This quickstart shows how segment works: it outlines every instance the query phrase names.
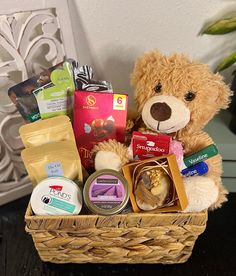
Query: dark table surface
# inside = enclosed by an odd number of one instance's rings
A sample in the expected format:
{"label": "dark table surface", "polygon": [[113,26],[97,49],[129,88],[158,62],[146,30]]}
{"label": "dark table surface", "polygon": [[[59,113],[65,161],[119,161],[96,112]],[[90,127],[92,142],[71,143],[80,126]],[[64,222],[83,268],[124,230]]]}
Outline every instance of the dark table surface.
{"label": "dark table surface", "polygon": [[42,275],[61,275],[65,276],[80,275],[120,275],[124,276],[141,275],[152,276],[150,275],[175,276],[183,275],[186,276],[190,275],[223,276],[236,276],[236,193],[229,194],[229,200],[221,209],[209,213],[209,219],[207,229],[199,238],[196,243],[191,257],[186,264],[170,265],[162,265],[158,264],[146,265],[132,265],[122,264],[118,265],[92,264],[68,264],[64,265],[43,263],[39,258],[30,235],[26,234],[24,230],[24,214],[30,197],[25,197],[16,201],[0,207],[0,276],[18,276],[31,275],[35,276]]}

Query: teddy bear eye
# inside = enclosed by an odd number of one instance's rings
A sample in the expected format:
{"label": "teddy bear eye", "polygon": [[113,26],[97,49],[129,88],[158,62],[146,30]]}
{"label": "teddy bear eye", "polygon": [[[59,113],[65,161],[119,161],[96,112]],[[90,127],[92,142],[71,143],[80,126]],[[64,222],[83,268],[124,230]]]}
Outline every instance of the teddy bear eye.
{"label": "teddy bear eye", "polygon": [[190,91],[188,91],[185,95],[184,97],[186,101],[192,101],[195,97],[196,96],[194,92]]}
{"label": "teddy bear eye", "polygon": [[160,82],[154,87],[154,91],[157,93],[160,93],[162,88],[162,86]]}

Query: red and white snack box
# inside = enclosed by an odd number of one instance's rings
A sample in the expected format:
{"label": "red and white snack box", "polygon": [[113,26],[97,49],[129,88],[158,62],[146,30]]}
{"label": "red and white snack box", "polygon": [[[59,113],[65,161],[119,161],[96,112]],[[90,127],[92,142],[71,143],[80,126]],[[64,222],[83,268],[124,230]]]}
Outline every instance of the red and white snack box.
{"label": "red and white snack box", "polygon": [[95,145],[99,142],[111,139],[115,139],[120,142],[123,143],[125,139],[125,131],[127,115],[128,101],[128,97],[127,95],[99,92],[75,91],[74,102],[74,120],[73,125],[76,142],[83,166],[87,169],[93,168],[93,162],[91,154],[91,151]]}
{"label": "red and white snack box", "polygon": [[170,136],[164,135],[159,135],[147,134],[134,131],[132,135],[132,142],[133,156],[134,160],[143,160],[149,158],[151,158],[157,156],[167,155],[169,152],[170,144],[172,139]]}

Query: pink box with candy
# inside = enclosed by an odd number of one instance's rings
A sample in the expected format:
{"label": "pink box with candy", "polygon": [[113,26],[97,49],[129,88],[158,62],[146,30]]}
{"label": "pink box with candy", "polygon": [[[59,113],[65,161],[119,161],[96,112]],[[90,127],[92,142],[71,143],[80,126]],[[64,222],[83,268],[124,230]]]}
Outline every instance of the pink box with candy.
{"label": "pink box with candy", "polygon": [[123,143],[125,139],[125,132],[128,103],[128,96],[126,95],[103,92],[75,91],[74,102],[74,121],[73,125],[77,146],[83,166],[88,169],[93,167],[91,152],[92,148],[99,142],[110,139],[115,139],[120,142]]}

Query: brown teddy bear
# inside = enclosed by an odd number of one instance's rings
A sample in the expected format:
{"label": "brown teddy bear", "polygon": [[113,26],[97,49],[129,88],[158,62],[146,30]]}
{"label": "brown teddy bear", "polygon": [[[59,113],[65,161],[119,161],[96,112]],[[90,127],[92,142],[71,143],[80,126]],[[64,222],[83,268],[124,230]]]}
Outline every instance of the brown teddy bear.
{"label": "brown teddy bear", "polygon": [[[157,51],[146,52],[140,59],[138,59],[131,77],[131,82],[135,90],[135,100],[137,111],[141,118],[144,126],[141,130],[156,133],[164,133],[170,135],[182,143],[185,155],[190,155],[213,143],[212,139],[207,133],[202,130],[209,120],[222,108],[226,108],[229,102],[230,90],[219,74],[212,73],[208,66],[192,60],[182,54],[174,54],[166,56]],[[221,178],[222,168],[222,162],[220,154],[206,160],[210,171],[204,176],[185,177],[183,180],[189,203],[186,211],[201,211],[210,207],[215,208],[219,207],[226,199],[227,190],[222,186]],[[123,165],[131,161],[131,156],[128,148],[114,140],[99,143],[94,149],[95,157],[95,166],[96,170],[107,168],[114,169],[119,171]]]}

